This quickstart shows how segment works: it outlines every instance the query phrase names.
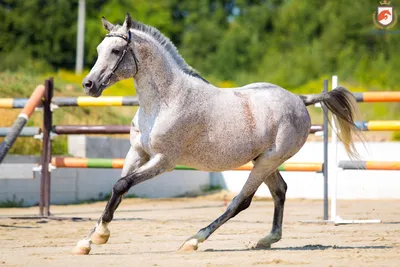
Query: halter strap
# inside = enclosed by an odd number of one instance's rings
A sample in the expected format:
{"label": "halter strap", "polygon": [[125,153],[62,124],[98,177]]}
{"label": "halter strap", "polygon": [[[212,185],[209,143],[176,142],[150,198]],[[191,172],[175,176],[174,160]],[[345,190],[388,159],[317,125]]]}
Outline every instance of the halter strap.
{"label": "halter strap", "polygon": [[135,76],[138,72],[138,60],[135,54],[131,48],[130,49],[129,45],[131,42],[131,33],[132,32],[128,31],[128,36],[127,36],[123,34],[114,33],[110,34],[107,34],[106,37],[118,37],[123,39],[128,42],[127,43],[123,51],[121,56],[118,60],[116,64],[114,66],[110,74],[107,79],[107,81],[106,83],[102,83],[103,86],[107,86],[110,83],[111,79],[119,65],[123,59],[128,49],[130,50],[134,59],[136,70]]}
{"label": "halter strap", "polygon": [[123,39],[129,43],[131,42],[131,33],[132,32],[128,31],[128,36],[124,35],[125,34],[114,33],[110,34],[106,34],[106,37],[119,37]]}

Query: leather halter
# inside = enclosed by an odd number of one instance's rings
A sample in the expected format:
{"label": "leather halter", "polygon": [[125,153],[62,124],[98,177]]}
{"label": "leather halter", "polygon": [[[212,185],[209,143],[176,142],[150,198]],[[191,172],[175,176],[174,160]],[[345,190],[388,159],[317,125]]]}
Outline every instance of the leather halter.
{"label": "leather halter", "polygon": [[132,32],[128,31],[128,36],[127,36],[123,34],[114,33],[112,34],[107,34],[106,37],[118,37],[123,39],[128,42],[127,43],[123,51],[121,56],[118,60],[114,67],[113,67],[111,72],[107,78],[107,82],[106,83],[102,83],[103,86],[107,86],[110,82],[111,78],[115,73],[116,70],[126,54],[128,50],[130,50],[133,56],[135,64],[136,70],[134,77],[138,72],[138,60],[135,54],[130,46],[129,46],[131,42],[131,33]]}

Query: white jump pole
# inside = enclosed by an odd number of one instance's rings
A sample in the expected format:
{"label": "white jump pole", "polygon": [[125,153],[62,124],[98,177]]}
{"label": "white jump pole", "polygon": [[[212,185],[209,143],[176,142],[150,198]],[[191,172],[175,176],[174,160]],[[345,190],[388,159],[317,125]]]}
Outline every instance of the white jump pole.
{"label": "white jump pole", "polygon": [[[337,177],[338,173],[337,165],[338,167],[337,156],[337,149],[338,151],[337,142],[337,136],[338,130],[334,119],[332,115],[331,123],[332,131],[331,142],[332,146],[330,150],[330,158],[329,156],[330,161],[328,166],[330,170],[329,174],[330,182],[329,186],[331,194],[331,208],[330,221],[336,222],[336,214],[337,206],[336,208],[337,196]],[[336,76],[332,76],[332,90],[334,90],[338,85],[338,77]]]}

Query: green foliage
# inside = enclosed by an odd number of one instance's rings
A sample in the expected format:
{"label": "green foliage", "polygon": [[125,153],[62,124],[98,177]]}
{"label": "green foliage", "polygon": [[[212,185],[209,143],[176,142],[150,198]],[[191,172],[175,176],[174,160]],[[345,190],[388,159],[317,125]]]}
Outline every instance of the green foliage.
{"label": "green foliage", "polygon": [[[337,74],[344,80],[369,88],[399,90],[400,77],[397,73],[400,67],[400,35],[386,33],[377,29],[373,24],[372,15],[379,3],[375,0],[357,1],[348,1],[308,0],[304,1],[256,0],[136,0],[86,0],[85,55],[86,66],[90,69],[97,57],[96,47],[104,37],[105,32],[100,21],[101,15],[114,23],[122,23],[126,12],[130,12],[134,18],[157,28],[173,41],[189,64],[200,71],[206,77],[211,77],[218,81],[228,80],[240,85],[257,81],[267,81],[276,83],[286,88],[295,88],[322,77]],[[73,69],[75,57],[78,0],[25,0],[2,0],[0,4],[0,32],[0,56],[2,60],[0,71],[8,70],[15,71],[27,70],[34,73],[48,72],[53,68]],[[392,30],[399,30],[397,24]]]}
{"label": "green foliage", "polygon": [[11,200],[8,199],[4,201],[0,201],[0,208],[14,208],[23,207],[24,205],[24,199],[17,200],[15,195],[13,195],[13,199]]}
{"label": "green foliage", "polygon": [[29,97],[29,95],[34,89],[36,85],[43,83],[43,79],[39,76],[28,72],[12,72],[8,71],[2,72],[0,71],[0,98],[13,97],[18,98]]}
{"label": "green foliage", "polygon": [[392,140],[395,141],[400,141],[400,132],[393,132]]}
{"label": "green foliage", "polygon": [[22,1],[16,0],[6,0],[0,2],[0,15],[1,19],[0,28],[0,53],[3,55],[10,52],[16,55],[20,54],[27,58],[30,57],[37,59],[42,59],[55,67],[63,66],[73,67],[74,63],[74,52],[76,36],[76,28],[77,8],[77,0],[72,1],[70,0],[45,1],[41,0],[26,0]]}
{"label": "green foliage", "polygon": [[223,189],[221,185],[206,185],[208,186],[204,186],[202,189],[202,192],[207,193],[213,192],[213,193],[217,191],[221,191]]}

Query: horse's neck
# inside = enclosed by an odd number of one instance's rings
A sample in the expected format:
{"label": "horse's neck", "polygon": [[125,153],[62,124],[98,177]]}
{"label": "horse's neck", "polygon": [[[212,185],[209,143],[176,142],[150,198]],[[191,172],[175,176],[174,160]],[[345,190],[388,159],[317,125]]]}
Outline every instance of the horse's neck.
{"label": "horse's neck", "polygon": [[192,81],[197,78],[188,75],[181,71],[174,61],[168,56],[159,51],[160,48],[153,46],[150,44],[144,44],[145,47],[138,48],[141,55],[139,71],[135,77],[135,86],[141,107],[146,114],[152,113],[163,105],[173,105],[186,97],[188,90],[196,89],[198,81]]}
{"label": "horse's neck", "polygon": [[149,66],[144,66],[143,62],[141,63],[140,68],[140,72],[135,78],[135,86],[136,90],[139,100],[140,106],[144,109],[145,113],[154,109],[162,105],[171,103],[174,99],[179,93],[179,89],[177,85],[175,77],[176,75],[173,70],[167,70],[162,61],[157,64],[157,60],[150,63]]}

